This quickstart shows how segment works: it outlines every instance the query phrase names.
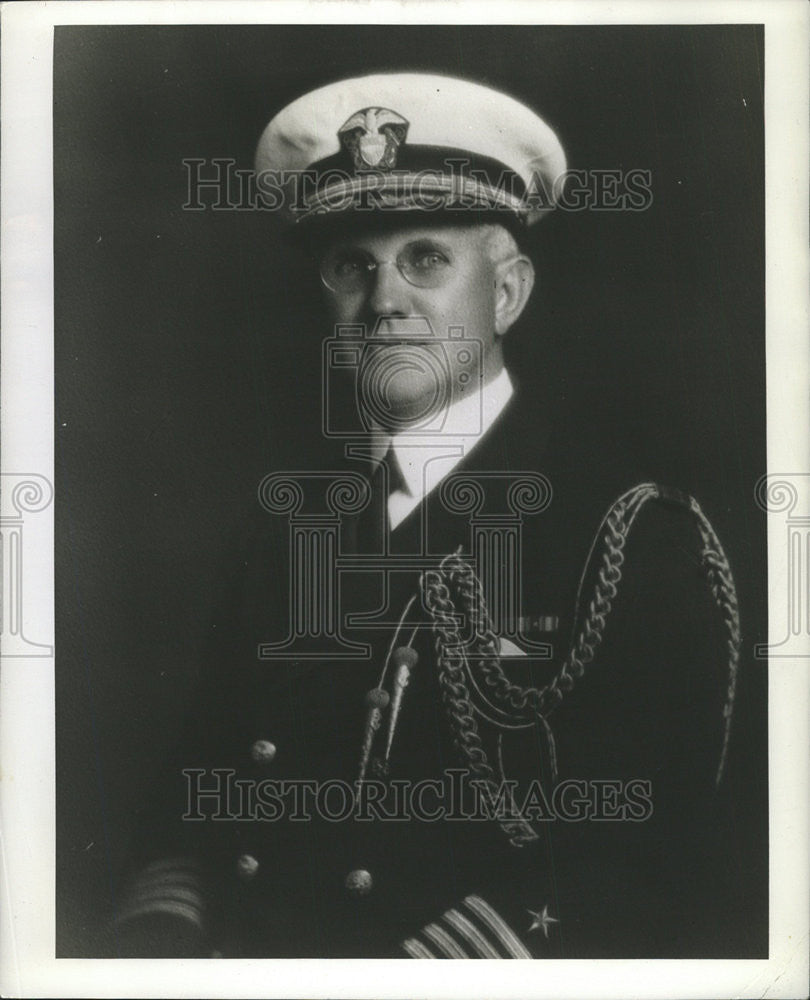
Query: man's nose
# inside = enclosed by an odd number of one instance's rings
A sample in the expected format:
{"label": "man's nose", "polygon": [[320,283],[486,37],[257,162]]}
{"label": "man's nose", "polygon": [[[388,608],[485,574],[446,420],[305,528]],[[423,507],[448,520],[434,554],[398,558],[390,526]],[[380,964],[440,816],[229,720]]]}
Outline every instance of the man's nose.
{"label": "man's nose", "polygon": [[371,311],[378,316],[400,315],[404,316],[409,314],[410,310],[412,286],[405,280],[394,261],[382,261],[377,264],[372,277],[373,284],[368,299],[368,305]]}

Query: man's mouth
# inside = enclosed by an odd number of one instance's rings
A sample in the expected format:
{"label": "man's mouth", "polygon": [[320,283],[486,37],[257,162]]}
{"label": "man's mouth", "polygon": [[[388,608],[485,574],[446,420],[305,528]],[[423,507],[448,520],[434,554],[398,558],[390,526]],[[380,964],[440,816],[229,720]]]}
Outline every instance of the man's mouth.
{"label": "man's mouth", "polygon": [[435,342],[428,340],[421,340],[409,337],[408,338],[400,339],[386,337],[384,338],[375,338],[370,342],[376,346],[386,347],[419,346],[419,347],[430,346]]}
{"label": "man's mouth", "polygon": [[407,344],[422,346],[429,344],[435,340],[434,333],[428,321],[423,317],[404,317],[396,316],[379,319],[374,327],[369,340],[376,343],[385,343],[400,346]]}

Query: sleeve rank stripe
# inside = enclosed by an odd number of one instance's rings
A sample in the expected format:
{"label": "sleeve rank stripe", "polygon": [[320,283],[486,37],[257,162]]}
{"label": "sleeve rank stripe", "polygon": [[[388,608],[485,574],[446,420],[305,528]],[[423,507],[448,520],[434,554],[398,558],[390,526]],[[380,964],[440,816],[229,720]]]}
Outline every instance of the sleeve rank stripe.
{"label": "sleeve rank stripe", "polygon": [[485,900],[473,894],[464,900],[464,905],[468,907],[503,945],[512,957],[518,959],[532,958],[531,954],[508,925],[500,916]]}
{"label": "sleeve rank stripe", "polygon": [[471,922],[456,910],[452,909],[446,912],[442,918],[474,947],[478,955],[483,958],[498,959],[502,957]]}
{"label": "sleeve rank stripe", "polygon": [[121,908],[122,912],[135,905],[158,899],[173,900],[195,906],[200,909],[204,908],[201,894],[195,889],[191,889],[175,886],[139,886],[136,890],[127,896]]}
{"label": "sleeve rank stripe", "polygon": [[157,913],[165,913],[185,919],[192,923],[202,930],[203,926],[202,914],[198,908],[172,899],[163,899],[132,906],[116,917],[116,923],[120,924],[139,917]]}
{"label": "sleeve rank stripe", "polygon": [[136,892],[142,886],[162,885],[184,887],[199,887],[202,883],[200,876],[190,873],[173,872],[175,873],[141,873],[135,881],[130,884]]}
{"label": "sleeve rank stripe", "polygon": [[200,865],[195,859],[183,857],[176,857],[172,858],[166,858],[151,862],[143,867],[142,874],[153,873],[157,873],[167,869],[186,872],[191,871],[195,872],[199,871]]}
{"label": "sleeve rank stripe", "polygon": [[466,959],[470,957],[452,937],[441,927],[435,923],[429,925],[424,928],[422,933],[427,937],[442,951],[451,959]]}
{"label": "sleeve rank stripe", "polygon": [[410,938],[402,942],[401,946],[413,959],[432,959],[440,957],[435,955],[421,942],[415,938]]}

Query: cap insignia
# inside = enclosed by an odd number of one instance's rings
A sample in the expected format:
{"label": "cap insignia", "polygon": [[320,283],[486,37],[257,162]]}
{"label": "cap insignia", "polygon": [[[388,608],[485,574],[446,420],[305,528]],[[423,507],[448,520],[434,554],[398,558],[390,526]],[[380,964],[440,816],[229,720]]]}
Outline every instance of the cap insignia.
{"label": "cap insignia", "polygon": [[373,169],[389,170],[395,168],[398,148],[405,140],[409,125],[408,121],[398,114],[388,109],[376,107],[370,107],[358,111],[350,117],[338,132],[338,137],[343,147],[351,156],[356,170]]}

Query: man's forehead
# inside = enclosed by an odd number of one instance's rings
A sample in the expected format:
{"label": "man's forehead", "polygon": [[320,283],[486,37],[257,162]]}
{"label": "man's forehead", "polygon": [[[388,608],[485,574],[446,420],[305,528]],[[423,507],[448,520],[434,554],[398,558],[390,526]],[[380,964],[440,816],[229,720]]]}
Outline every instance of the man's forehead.
{"label": "man's forehead", "polygon": [[399,225],[388,222],[384,226],[374,221],[326,234],[318,242],[323,250],[338,246],[375,247],[400,247],[415,241],[424,241],[461,249],[476,247],[482,244],[489,229],[483,224],[464,224],[432,223],[428,221],[403,220]]}

